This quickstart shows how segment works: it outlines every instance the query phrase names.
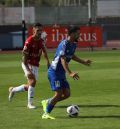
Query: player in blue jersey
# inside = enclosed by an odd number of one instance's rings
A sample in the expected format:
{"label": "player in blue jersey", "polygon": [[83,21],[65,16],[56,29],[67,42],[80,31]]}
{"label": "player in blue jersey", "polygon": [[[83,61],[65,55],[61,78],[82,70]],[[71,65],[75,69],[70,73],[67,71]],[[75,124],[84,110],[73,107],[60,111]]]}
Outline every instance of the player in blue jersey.
{"label": "player in blue jersey", "polygon": [[77,46],[77,42],[79,38],[80,32],[80,28],[75,26],[70,26],[68,30],[68,38],[66,40],[62,40],[59,45],[56,51],[55,57],[54,58],[51,64],[51,65],[48,70],[48,77],[50,84],[51,88],[55,93],[53,97],[46,100],[44,100],[41,102],[43,107],[44,113],[42,116],[42,119],[55,119],[54,117],[50,116],[50,113],[53,109],[56,103],[63,100],[68,98],[70,95],[70,89],[69,84],[66,79],[66,73],[71,77],[76,80],[80,79],[79,78],[78,73],[74,72],[71,71],[68,65],[71,59],[79,63],[81,63],[88,66],[92,63],[91,62],[90,60],[85,60],[81,59],[74,54]]}

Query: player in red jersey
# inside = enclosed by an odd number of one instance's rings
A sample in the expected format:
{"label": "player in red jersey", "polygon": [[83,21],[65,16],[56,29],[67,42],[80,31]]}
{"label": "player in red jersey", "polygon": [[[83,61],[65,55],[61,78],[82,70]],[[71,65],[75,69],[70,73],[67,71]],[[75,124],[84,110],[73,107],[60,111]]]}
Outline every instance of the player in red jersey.
{"label": "player in red jersey", "polygon": [[10,87],[9,90],[9,101],[11,101],[15,93],[24,91],[28,91],[28,103],[27,107],[30,109],[32,109],[36,108],[33,104],[34,90],[35,84],[36,86],[36,81],[38,77],[38,70],[40,59],[43,52],[43,54],[47,62],[47,66],[49,67],[49,60],[47,54],[46,48],[44,42],[45,41],[41,38],[41,34],[43,30],[42,30],[43,28],[41,24],[40,23],[36,23],[33,27],[33,35],[28,37],[25,43],[22,53],[23,53],[22,62],[22,68],[24,72],[26,77],[27,77],[28,82],[27,84],[23,84],[19,86],[15,87]]}

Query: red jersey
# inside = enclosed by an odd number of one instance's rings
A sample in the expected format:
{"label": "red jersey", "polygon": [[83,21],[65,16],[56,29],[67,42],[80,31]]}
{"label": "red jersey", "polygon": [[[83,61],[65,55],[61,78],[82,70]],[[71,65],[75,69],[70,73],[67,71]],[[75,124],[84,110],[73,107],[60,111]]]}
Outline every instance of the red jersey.
{"label": "red jersey", "polygon": [[39,66],[39,63],[42,52],[42,50],[44,47],[43,40],[42,39],[36,40],[31,36],[30,37],[29,36],[25,42],[24,49],[27,50],[28,54],[28,63],[35,66]]}

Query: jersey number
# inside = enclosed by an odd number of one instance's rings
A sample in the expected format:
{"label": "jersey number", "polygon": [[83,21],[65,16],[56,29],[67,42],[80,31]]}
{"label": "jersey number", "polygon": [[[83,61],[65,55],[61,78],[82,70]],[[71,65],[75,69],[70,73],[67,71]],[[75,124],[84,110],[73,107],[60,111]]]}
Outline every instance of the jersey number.
{"label": "jersey number", "polygon": [[60,87],[60,81],[55,81],[55,85],[56,87]]}

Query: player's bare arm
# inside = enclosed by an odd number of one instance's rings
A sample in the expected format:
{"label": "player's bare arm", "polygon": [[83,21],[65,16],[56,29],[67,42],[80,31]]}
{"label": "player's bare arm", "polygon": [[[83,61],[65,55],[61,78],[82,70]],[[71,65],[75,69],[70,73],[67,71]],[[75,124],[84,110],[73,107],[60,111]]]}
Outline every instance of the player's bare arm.
{"label": "player's bare arm", "polygon": [[80,58],[75,55],[73,55],[72,60],[73,60],[79,63],[89,66],[91,65],[91,60],[84,60]]}
{"label": "player's bare arm", "polygon": [[45,44],[42,49],[42,53],[44,57],[45,58],[47,63],[47,67],[49,68],[50,64],[47,53],[47,50]]}
{"label": "player's bare arm", "polygon": [[61,57],[61,62],[65,71],[66,71],[66,74],[67,72],[69,76],[76,80],[80,79],[79,78],[78,73],[72,72],[71,71],[69,68],[68,63],[66,61],[64,56]]}

